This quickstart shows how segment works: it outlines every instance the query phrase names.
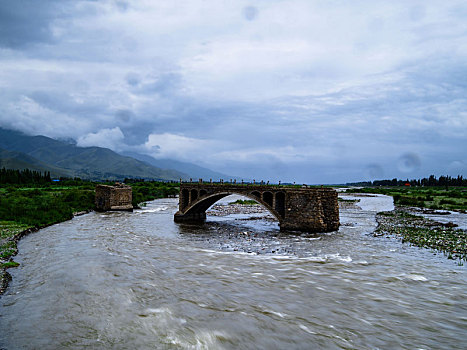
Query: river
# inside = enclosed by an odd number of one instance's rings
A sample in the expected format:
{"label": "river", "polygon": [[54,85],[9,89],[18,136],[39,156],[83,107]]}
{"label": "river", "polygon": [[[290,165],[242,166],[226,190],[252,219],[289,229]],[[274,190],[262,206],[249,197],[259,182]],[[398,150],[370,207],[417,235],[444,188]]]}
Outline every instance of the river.
{"label": "river", "polygon": [[364,349],[465,349],[467,342],[467,270],[441,254],[410,246],[393,239],[374,237],[370,234],[376,228],[375,211],[391,209],[391,197],[361,197],[360,209],[344,209],[340,211],[341,226],[338,232],[319,235],[280,233],[276,222],[266,218],[247,221],[248,215],[232,214],[225,217],[210,216],[203,227],[174,224],[173,215],[177,208],[177,199],[162,199],[151,202],[144,208],[135,212],[91,213],[41,230],[22,239],[17,257],[20,267],[9,270],[13,278],[7,291],[0,299],[0,348],[5,349]]}

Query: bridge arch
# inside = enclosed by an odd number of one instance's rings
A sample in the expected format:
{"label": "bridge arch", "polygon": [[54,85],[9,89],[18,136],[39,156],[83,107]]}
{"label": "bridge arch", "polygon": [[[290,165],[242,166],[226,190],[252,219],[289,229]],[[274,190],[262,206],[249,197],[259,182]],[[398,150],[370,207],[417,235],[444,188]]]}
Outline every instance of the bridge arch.
{"label": "bridge arch", "polygon": [[221,199],[227,196],[235,194],[243,196],[251,199],[257,202],[264,207],[280,222],[283,218],[279,212],[273,207],[272,203],[272,193],[270,193],[271,197],[271,201],[269,201],[269,197],[267,195],[268,201],[261,199],[261,193],[259,197],[255,194],[251,193],[240,192],[234,191],[227,191],[208,195],[201,196],[194,201],[193,200],[193,196],[191,202],[183,212],[184,215],[192,216],[196,218],[203,214],[213,205]]}
{"label": "bridge arch", "polygon": [[179,211],[174,215],[174,220],[178,222],[203,222],[206,218],[206,210],[219,200],[231,194],[236,194],[250,198],[266,208],[279,222],[280,230],[294,230],[310,232],[328,232],[337,230],[339,226],[339,211],[336,191],[330,188],[301,188],[272,185],[238,184],[220,184],[204,183],[200,181],[199,183],[180,183]]}

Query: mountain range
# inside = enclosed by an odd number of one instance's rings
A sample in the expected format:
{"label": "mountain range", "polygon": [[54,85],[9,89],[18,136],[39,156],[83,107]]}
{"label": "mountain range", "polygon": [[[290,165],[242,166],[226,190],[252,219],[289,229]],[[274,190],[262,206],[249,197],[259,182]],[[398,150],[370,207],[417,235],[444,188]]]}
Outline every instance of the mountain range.
{"label": "mountain range", "polygon": [[128,156],[129,156],[141,161],[145,162],[151,165],[165,169],[174,169],[182,172],[188,174],[194,180],[202,179],[207,180],[211,179],[215,180],[224,179],[224,180],[233,179],[242,180],[239,177],[231,176],[218,172],[196,165],[191,163],[185,162],[169,159],[156,159],[150,156],[131,152],[126,152],[122,154]]}
{"label": "mountain range", "polygon": [[0,128],[0,168],[19,169],[27,168],[43,172],[50,171],[52,177],[78,177],[93,180],[121,180],[125,178],[137,178],[163,181],[172,180],[177,181],[181,178],[185,180],[191,178],[196,179],[200,178],[216,180],[222,178],[228,180],[229,176],[189,163],[166,159],[159,160],[147,155],[135,153],[119,154],[109,149],[100,147],[79,147],[72,143],[53,139],[45,136],[29,136],[19,132]]}

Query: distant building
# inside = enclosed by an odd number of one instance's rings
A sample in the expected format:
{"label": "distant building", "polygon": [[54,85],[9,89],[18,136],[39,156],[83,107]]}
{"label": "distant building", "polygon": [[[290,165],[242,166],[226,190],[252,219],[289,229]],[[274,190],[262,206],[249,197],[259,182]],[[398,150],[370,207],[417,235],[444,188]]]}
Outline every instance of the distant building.
{"label": "distant building", "polygon": [[113,186],[103,185],[97,185],[96,188],[95,203],[97,211],[105,211],[114,210],[131,211],[133,210],[132,199],[132,187],[123,184],[117,183]]}

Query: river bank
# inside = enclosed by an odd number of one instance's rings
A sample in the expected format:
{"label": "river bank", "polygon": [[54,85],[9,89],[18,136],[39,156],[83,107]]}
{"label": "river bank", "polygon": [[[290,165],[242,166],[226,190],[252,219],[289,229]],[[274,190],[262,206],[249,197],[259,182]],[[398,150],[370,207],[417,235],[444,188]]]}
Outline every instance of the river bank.
{"label": "river bank", "polygon": [[[12,258],[18,254],[17,245],[22,238],[30,234],[45,228],[72,219],[63,220],[48,224],[30,227],[12,222],[0,222],[0,296],[4,293],[11,279],[11,275],[8,273],[7,269],[19,266],[19,263],[15,262]],[[79,212],[73,213],[73,217],[80,216],[91,212],[93,210],[87,209],[89,210],[83,210]]]}
{"label": "river bank", "polygon": [[346,188],[344,193],[372,194],[382,194],[392,196],[396,205],[423,208],[431,210],[447,210],[456,211],[463,214],[467,213],[467,188],[462,186],[441,187],[429,186],[425,187],[421,186],[392,186],[388,187],[370,187]]}
{"label": "river bank", "polygon": [[[445,255],[449,259],[457,260],[461,266],[467,259],[467,232],[461,229],[457,228],[458,225],[451,222],[442,223],[431,219],[413,214],[413,209],[408,207],[396,206],[395,210],[377,213],[376,218],[378,225],[377,229],[372,233],[376,237],[394,237],[398,239],[403,243],[407,243],[422,248],[431,249]],[[448,215],[450,212],[430,212],[431,214]]]}
{"label": "river bank", "polygon": [[12,236],[5,238],[0,239],[0,253],[1,251],[0,260],[0,295],[2,295],[5,291],[8,286],[8,284],[11,279],[11,275],[7,272],[7,268],[16,267],[20,265],[11,259],[18,253],[17,244],[21,238],[33,232],[37,231],[44,227],[31,227],[17,233]]}
{"label": "river bank", "polygon": [[[34,183],[0,184],[0,295],[4,293],[10,279],[7,269],[17,267],[18,263],[12,259],[18,252],[17,244],[23,236],[49,226],[70,220],[74,217],[88,213],[94,209],[95,193],[95,186],[99,183],[75,179],[63,179],[58,182]],[[172,196],[178,193],[178,184],[152,181],[135,181],[130,183],[133,194],[133,204],[136,209],[142,203],[159,198]]]}

